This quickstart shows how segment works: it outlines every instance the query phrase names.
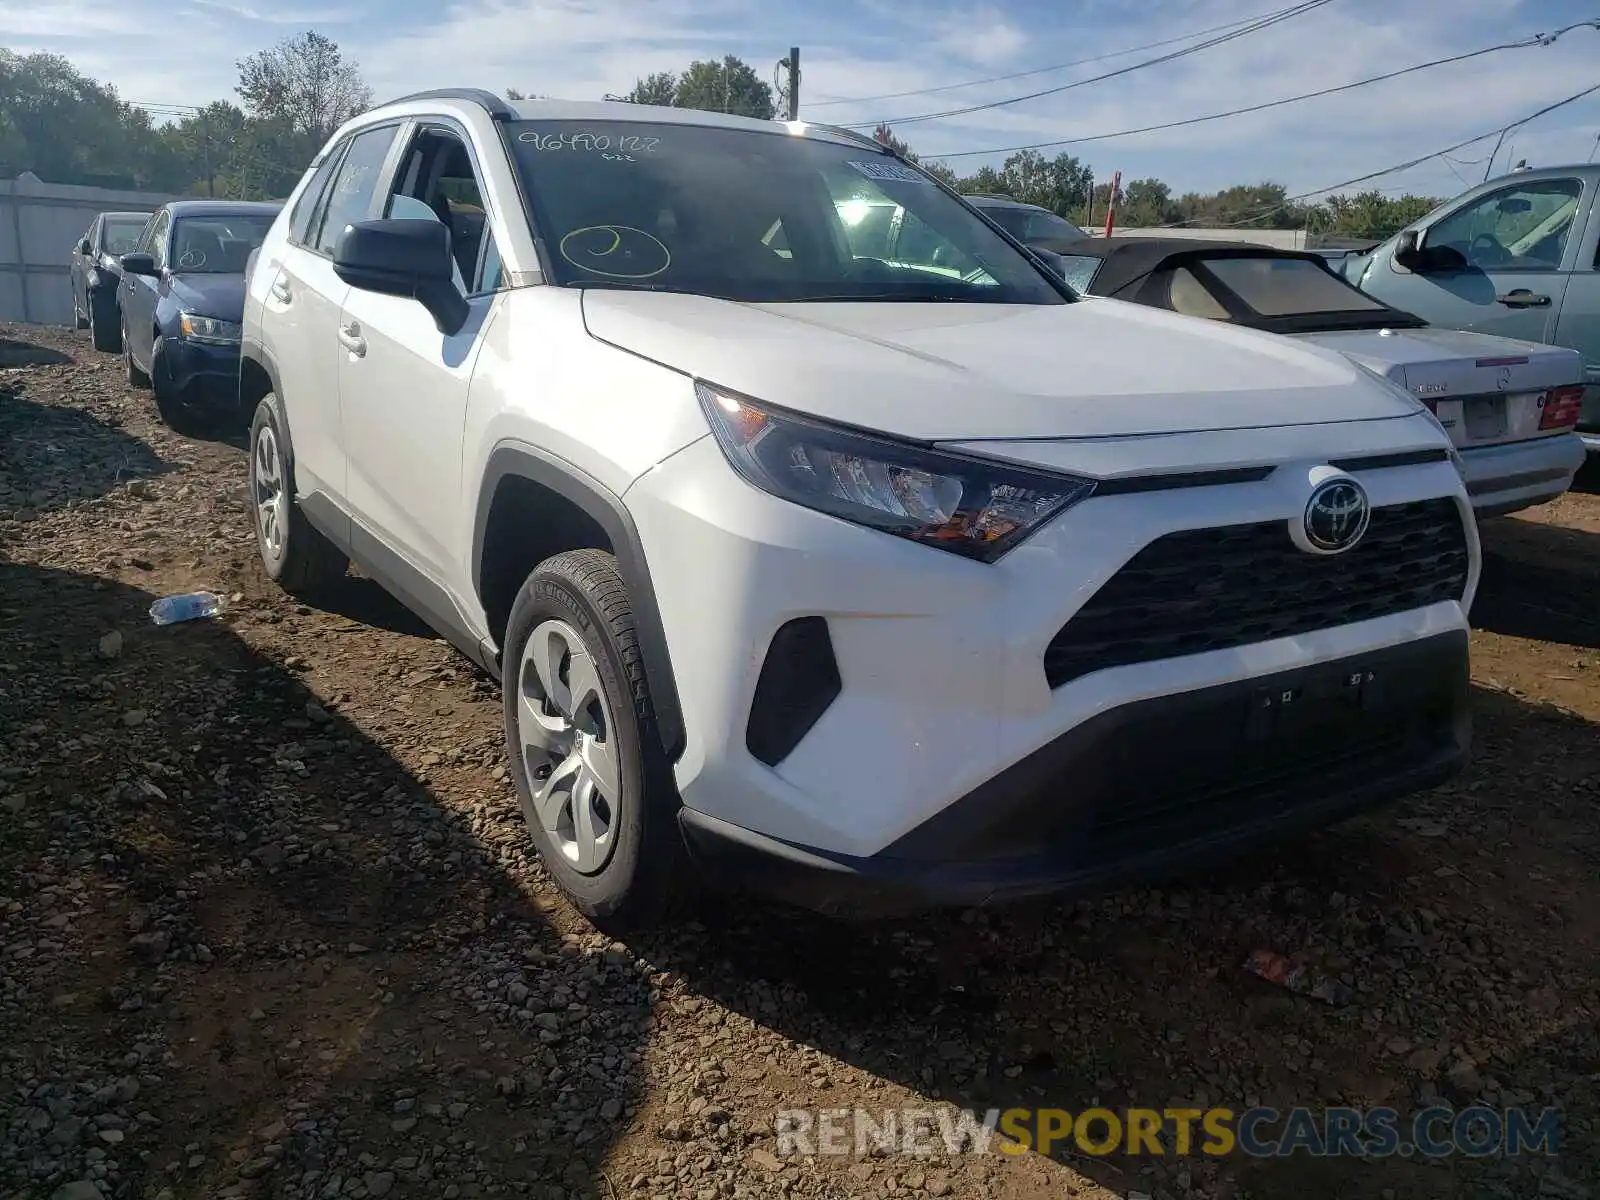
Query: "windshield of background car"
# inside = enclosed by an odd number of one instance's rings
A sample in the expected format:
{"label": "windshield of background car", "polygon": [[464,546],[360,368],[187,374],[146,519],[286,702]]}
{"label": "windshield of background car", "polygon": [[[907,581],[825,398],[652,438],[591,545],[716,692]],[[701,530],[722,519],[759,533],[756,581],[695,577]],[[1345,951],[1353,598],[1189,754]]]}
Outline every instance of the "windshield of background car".
{"label": "windshield of background car", "polygon": [[1039,243],[1068,243],[1088,240],[1089,235],[1056,214],[1047,211],[1016,207],[995,205],[982,207],[985,214],[1016,238],[1026,244]]}
{"label": "windshield of background car", "polygon": [[924,174],[870,148],[791,134],[664,123],[529,121],[510,124],[509,139],[558,284],[672,290],[748,302],[824,300],[952,300],[1036,305],[1068,302],[1036,265]]}
{"label": "windshield of background car", "polygon": [[147,221],[145,218],[124,218],[120,219],[107,219],[104,223],[102,238],[102,251],[111,255],[120,256],[134,251]]}
{"label": "windshield of background car", "polygon": [[258,214],[210,214],[179,218],[175,221],[171,237],[172,251],[169,258],[172,269],[177,272],[215,274],[243,274],[251,251],[261,245],[274,220],[274,213]]}
{"label": "windshield of background car", "polygon": [[[1204,260],[1204,266],[1262,317],[1280,317],[1333,312],[1383,312],[1385,306],[1360,292],[1316,262],[1303,259],[1262,257],[1222,257]],[[1176,303],[1180,290],[1174,281],[1173,298]],[[1187,315],[1215,316],[1208,312],[1192,312]],[[1188,275],[1186,270],[1174,273]]]}

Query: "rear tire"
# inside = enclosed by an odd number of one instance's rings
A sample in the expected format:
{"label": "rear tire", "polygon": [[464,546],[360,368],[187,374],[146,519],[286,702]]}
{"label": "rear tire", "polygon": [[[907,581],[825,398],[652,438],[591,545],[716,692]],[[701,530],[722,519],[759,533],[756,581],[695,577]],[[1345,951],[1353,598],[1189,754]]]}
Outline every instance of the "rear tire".
{"label": "rear tire", "polygon": [[101,353],[118,353],[123,345],[115,296],[91,295],[89,300],[88,325],[90,329],[93,348]]}
{"label": "rear tire", "polygon": [[284,419],[276,396],[270,393],[258,403],[250,428],[248,488],[259,552],[266,574],[288,593],[309,600],[325,594],[347,575],[348,557],[306,519],[295,499],[293,469]]}
{"label": "rear tire", "polygon": [[513,604],[506,631],[502,682],[505,726],[512,776],[530,832],[547,870],[574,906],[600,930],[617,933],[658,925],[678,911],[691,892],[689,862],[677,820],[680,803],[656,725],[627,590],[612,554],[585,548],[557,555],[540,564],[527,578]]}

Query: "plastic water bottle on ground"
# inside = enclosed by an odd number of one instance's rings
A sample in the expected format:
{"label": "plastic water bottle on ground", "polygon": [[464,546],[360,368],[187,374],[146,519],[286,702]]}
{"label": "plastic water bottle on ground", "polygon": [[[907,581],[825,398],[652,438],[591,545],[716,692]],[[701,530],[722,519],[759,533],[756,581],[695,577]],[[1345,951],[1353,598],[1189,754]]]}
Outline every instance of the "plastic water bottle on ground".
{"label": "plastic water bottle on ground", "polygon": [[155,602],[150,608],[150,616],[156,625],[166,625],[213,617],[221,610],[221,598],[210,592],[201,591],[192,593],[166,596]]}

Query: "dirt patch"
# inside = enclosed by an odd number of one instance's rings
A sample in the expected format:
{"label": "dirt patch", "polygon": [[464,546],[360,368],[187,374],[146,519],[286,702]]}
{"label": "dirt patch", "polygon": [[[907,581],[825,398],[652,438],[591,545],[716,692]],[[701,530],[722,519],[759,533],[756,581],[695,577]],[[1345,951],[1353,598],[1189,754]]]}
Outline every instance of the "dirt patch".
{"label": "dirt patch", "polygon": [[[713,897],[689,926],[623,946],[596,935],[562,904],[529,850],[505,773],[495,689],[376,587],[355,579],[327,611],[294,604],[264,580],[255,561],[237,443],[179,439],[81,334],[0,328],[0,1090],[0,1194],[42,1200],[77,1182],[110,1197],[838,1196],[1114,1197],[1584,1197],[1597,1186],[1600,996],[1600,496],[1577,493],[1530,515],[1485,524],[1486,573],[1475,611],[1476,765],[1450,786],[1294,844],[1157,889],[881,926],[850,927]],[[1424,1161],[1058,1154],[776,1159],[775,1113],[792,1108],[1199,1106],[1389,1105],[1407,1114],[1437,1101],[1561,1109],[1560,1155]],[[1354,986],[1354,1003],[1334,1009],[1251,979],[1239,965],[1257,947],[1291,954]],[[156,596],[201,586],[227,599],[218,621],[156,629],[145,613]]]}

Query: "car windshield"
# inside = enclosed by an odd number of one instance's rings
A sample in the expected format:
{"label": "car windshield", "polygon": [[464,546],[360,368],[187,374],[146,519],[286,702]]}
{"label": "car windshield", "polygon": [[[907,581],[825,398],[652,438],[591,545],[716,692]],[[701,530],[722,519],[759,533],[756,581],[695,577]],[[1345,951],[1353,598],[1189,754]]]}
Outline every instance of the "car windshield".
{"label": "car windshield", "polygon": [[1064,242],[1068,243],[1088,240],[1089,234],[1055,214],[1044,210],[1005,205],[981,205],[982,211],[1014,237],[1025,243]]}
{"label": "car windshield", "polygon": [[274,220],[273,213],[257,214],[209,214],[178,218],[173,225],[170,262],[172,269],[182,273],[243,274],[251,251],[261,245]]}
{"label": "car windshield", "polygon": [[706,126],[613,120],[599,122],[527,121],[510,124],[509,137],[557,284],[678,291],[748,302],[844,300],[971,301],[1035,305],[1067,302],[1045,273],[924,174],[866,146],[789,134],[776,124],[772,133]]}
{"label": "car windshield", "polygon": [[107,218],[104,223],[102,237],[102,252],[118,256],[133,252],[146,223],[146,218]]}
{"label": "car windshield", "polygon": [[[1303,259],[1262,257],[1221,257],[1204,259],[1204,267],[1262,317],[1281,317],[1334,312],[1370,313],[1384,311],[1385,306],[1362,293],[1318,263]],[[1208,312],[1190,315],[1215,315]]]}

